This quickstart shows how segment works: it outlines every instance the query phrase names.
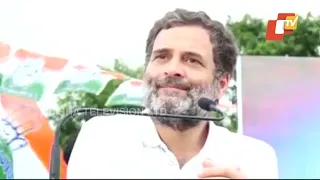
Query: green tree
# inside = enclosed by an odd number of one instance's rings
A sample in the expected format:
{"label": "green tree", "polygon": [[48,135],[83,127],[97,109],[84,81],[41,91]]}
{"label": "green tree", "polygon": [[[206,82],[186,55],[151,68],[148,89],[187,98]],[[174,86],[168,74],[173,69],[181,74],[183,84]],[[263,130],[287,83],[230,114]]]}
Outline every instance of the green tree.
{"label": "green tree", "polygon": [[[233,132],[237,132],[238,130],[238,119],[237,112],[235,112],[233,108],[228,108],[230,109],[227,109],[223,112],[225,116],[225,118],[221,121],[215,122],[216,125],[225,127],[231,131]],[[236,83],[232,83],[234,84],[230,86],[229,87],[225,93],[224,96],[227,97],[228,101],[232,103],[232,105],[237,105],[237,88]],[[233,77],[231,81],[237,82],[236,81],[236,76],[234,75]],[[236,71],[234,71],[234,73],[235,75]]]}
{"label": "green tree", "polygon": [[241,21],[235,22],[229,17],[227,25],[231,31],[232,31],[236,38],[241,54],[246,55],[256,55],[289,56],[319,56],[320,36],[320,17],[314,17],[310,13],[305,17],[299,16],[298,21],[298,25],[297,29],[293,31],[292,35],[285,35],[283,41],[265,41],[266,29],[266,22],[261,19],[255,18],[249,15],[245,15]]}
{"label": "green tree", "polygon": [[113,70],[112,68],[109,68],[102,65],[97,65],[100,69],[108,71],[114,71],[125,74],[126,75],[132,78],[138,79],[142,79],[142,78],[144,71],[144,66],[141,66],[135,69],[128,67],[124,62],[119,59],[115,59],[114,64]]}
{"label": "green tree", "polygon": [[130,68],[124,63],[120,60],[118,59],[115,60],[114,69],[117,73],[118,72],[122,73],[130,77],[138,79],[142,79],[142,78],[144,71],[144,66],[141,66],[135,69]]}
{"label": "green tree", "polygon": [[[52,109],[47,112],[48,116],[48,119],[54,122],[56,125],[64,115],[72,110],[76,108],[82,108],[86,107],[95,108],[105,108],[105,104],[109,97],[114,91],[121,83],[123,81],[117,80],[111,80],[106,86],[102,92],[98,95],[92,94],[93,93],[81,92],[69,91],[65,93],[60,95],[57,100],[58,109]],[[70,136],[73,136],[78,133],[83,122],[91,118],[94,115],[90,115],[90,113],[86,113],[85,115],[81,115],[73,117],[62,127],[60,143],[64,149]],[[131,69],[125,64],[119,60],[115,60],[113,69],[118,72],[122,73],[130,77],[135,78],[141,78],[143,71],[142,67],[135,69]],[[102,66],[97,66],[103,70],[110,71],[112,70]]]}

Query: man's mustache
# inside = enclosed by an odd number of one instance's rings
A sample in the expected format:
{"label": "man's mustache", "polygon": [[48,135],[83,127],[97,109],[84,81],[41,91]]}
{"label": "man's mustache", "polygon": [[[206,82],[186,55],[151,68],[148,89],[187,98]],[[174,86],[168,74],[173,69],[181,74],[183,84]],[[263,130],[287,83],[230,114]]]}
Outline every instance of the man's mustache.
{"label": "man's mustache", "polygon": [[154,81],[154,85],[156,88],[156,89],[169,87],[170,88],[175,88],[183,90],[190,90],[192,86],[190,86],[192,85],[181,78],[169,77],[165,77],[167,78],[161,79]]}

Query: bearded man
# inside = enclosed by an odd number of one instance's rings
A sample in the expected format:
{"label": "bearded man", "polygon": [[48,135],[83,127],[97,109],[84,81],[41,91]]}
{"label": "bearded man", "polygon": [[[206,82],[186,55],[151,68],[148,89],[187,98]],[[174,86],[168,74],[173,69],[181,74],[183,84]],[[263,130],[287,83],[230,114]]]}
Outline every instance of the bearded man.
{"label": "bearded man", "polygon": [[[274,150],[264,142],[242,135],[230,132],[225,128],[216,126],[213,122],[194,120],[166,118],[155,118],[123,115],[107,116],[96,117],[89,121],[83,126],[76,142],[69,162],[67,176],[72,179],[97,178],[143,178],[174,179],[195,178],[200,179],[223,178],[232,179],[255,178],[278,178],[277,162]],[[146,46],[146,57],[144,83],[146,89],[145,96],[145,103],[146,111],[159,114],[161,113],[204,117],[209,116],[208,112],[198,107],[197,102],[202,97],[213,99],[219,99],[225,92],[235,66],[238,53],[233,36],[220,22],[212,20],[205,12],[194,12],[182,9],[177,9],[168,13],[161,19],[156,21],[148,36]]]}

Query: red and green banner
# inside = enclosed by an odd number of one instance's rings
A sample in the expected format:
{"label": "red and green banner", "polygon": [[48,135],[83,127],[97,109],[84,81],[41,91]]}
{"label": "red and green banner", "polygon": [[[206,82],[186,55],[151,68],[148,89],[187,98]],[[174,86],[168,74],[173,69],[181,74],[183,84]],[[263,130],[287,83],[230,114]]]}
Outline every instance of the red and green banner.
{"label": "red and green banner", "polygon": [[110,80],[117,79],[123,79],[125,75],[109,72],[103,71],[97,68],[97,69],[88,68],[83,66],[78,65],[70,68],[69,68],[67,72],[64,72],[65,76],[62,80],[58,85],[54,93],[58,94],[69,91],[82,91],[95,94],[97,95],[101,93],[102,89],[103,90]]}
{"label": "red and green banner", "polygon": [[107,103],[106,101],[106,106],[111,107],[127,106],[134,107],[143,107],[143,95],[142,82],[141,80],[133,79],[129,79],[120,84],[120,85],[108,99]]}

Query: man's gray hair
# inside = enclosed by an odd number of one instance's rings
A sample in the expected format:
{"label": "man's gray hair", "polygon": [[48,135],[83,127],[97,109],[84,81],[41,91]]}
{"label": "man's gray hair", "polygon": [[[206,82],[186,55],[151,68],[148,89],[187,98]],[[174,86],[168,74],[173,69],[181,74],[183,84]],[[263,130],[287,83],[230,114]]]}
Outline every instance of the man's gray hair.
{"label": "man's gray hair", "polygon": [[238,54],[238,50],[232,33],[225,28],[224,25],[217,21],[211,19],[206,13],[201,11],[197,12],[190,11],[183,9],[177,9],[173,11],[166,13],[164,17],[160,20],[156,21],[152,29],[150,30],[146,45],[146,56],[145,67],[149,62],[152,52],[154,41],[159,32],[163,29],[167,29],[178,26],[193,25],[197,25],[202,27],[208,31],[210,36],[211,41],[213,46],[213,60],[215,64],[216,68],[216,75],[219,74],[221,75],[227,73],[231,76],[234,70]]}

